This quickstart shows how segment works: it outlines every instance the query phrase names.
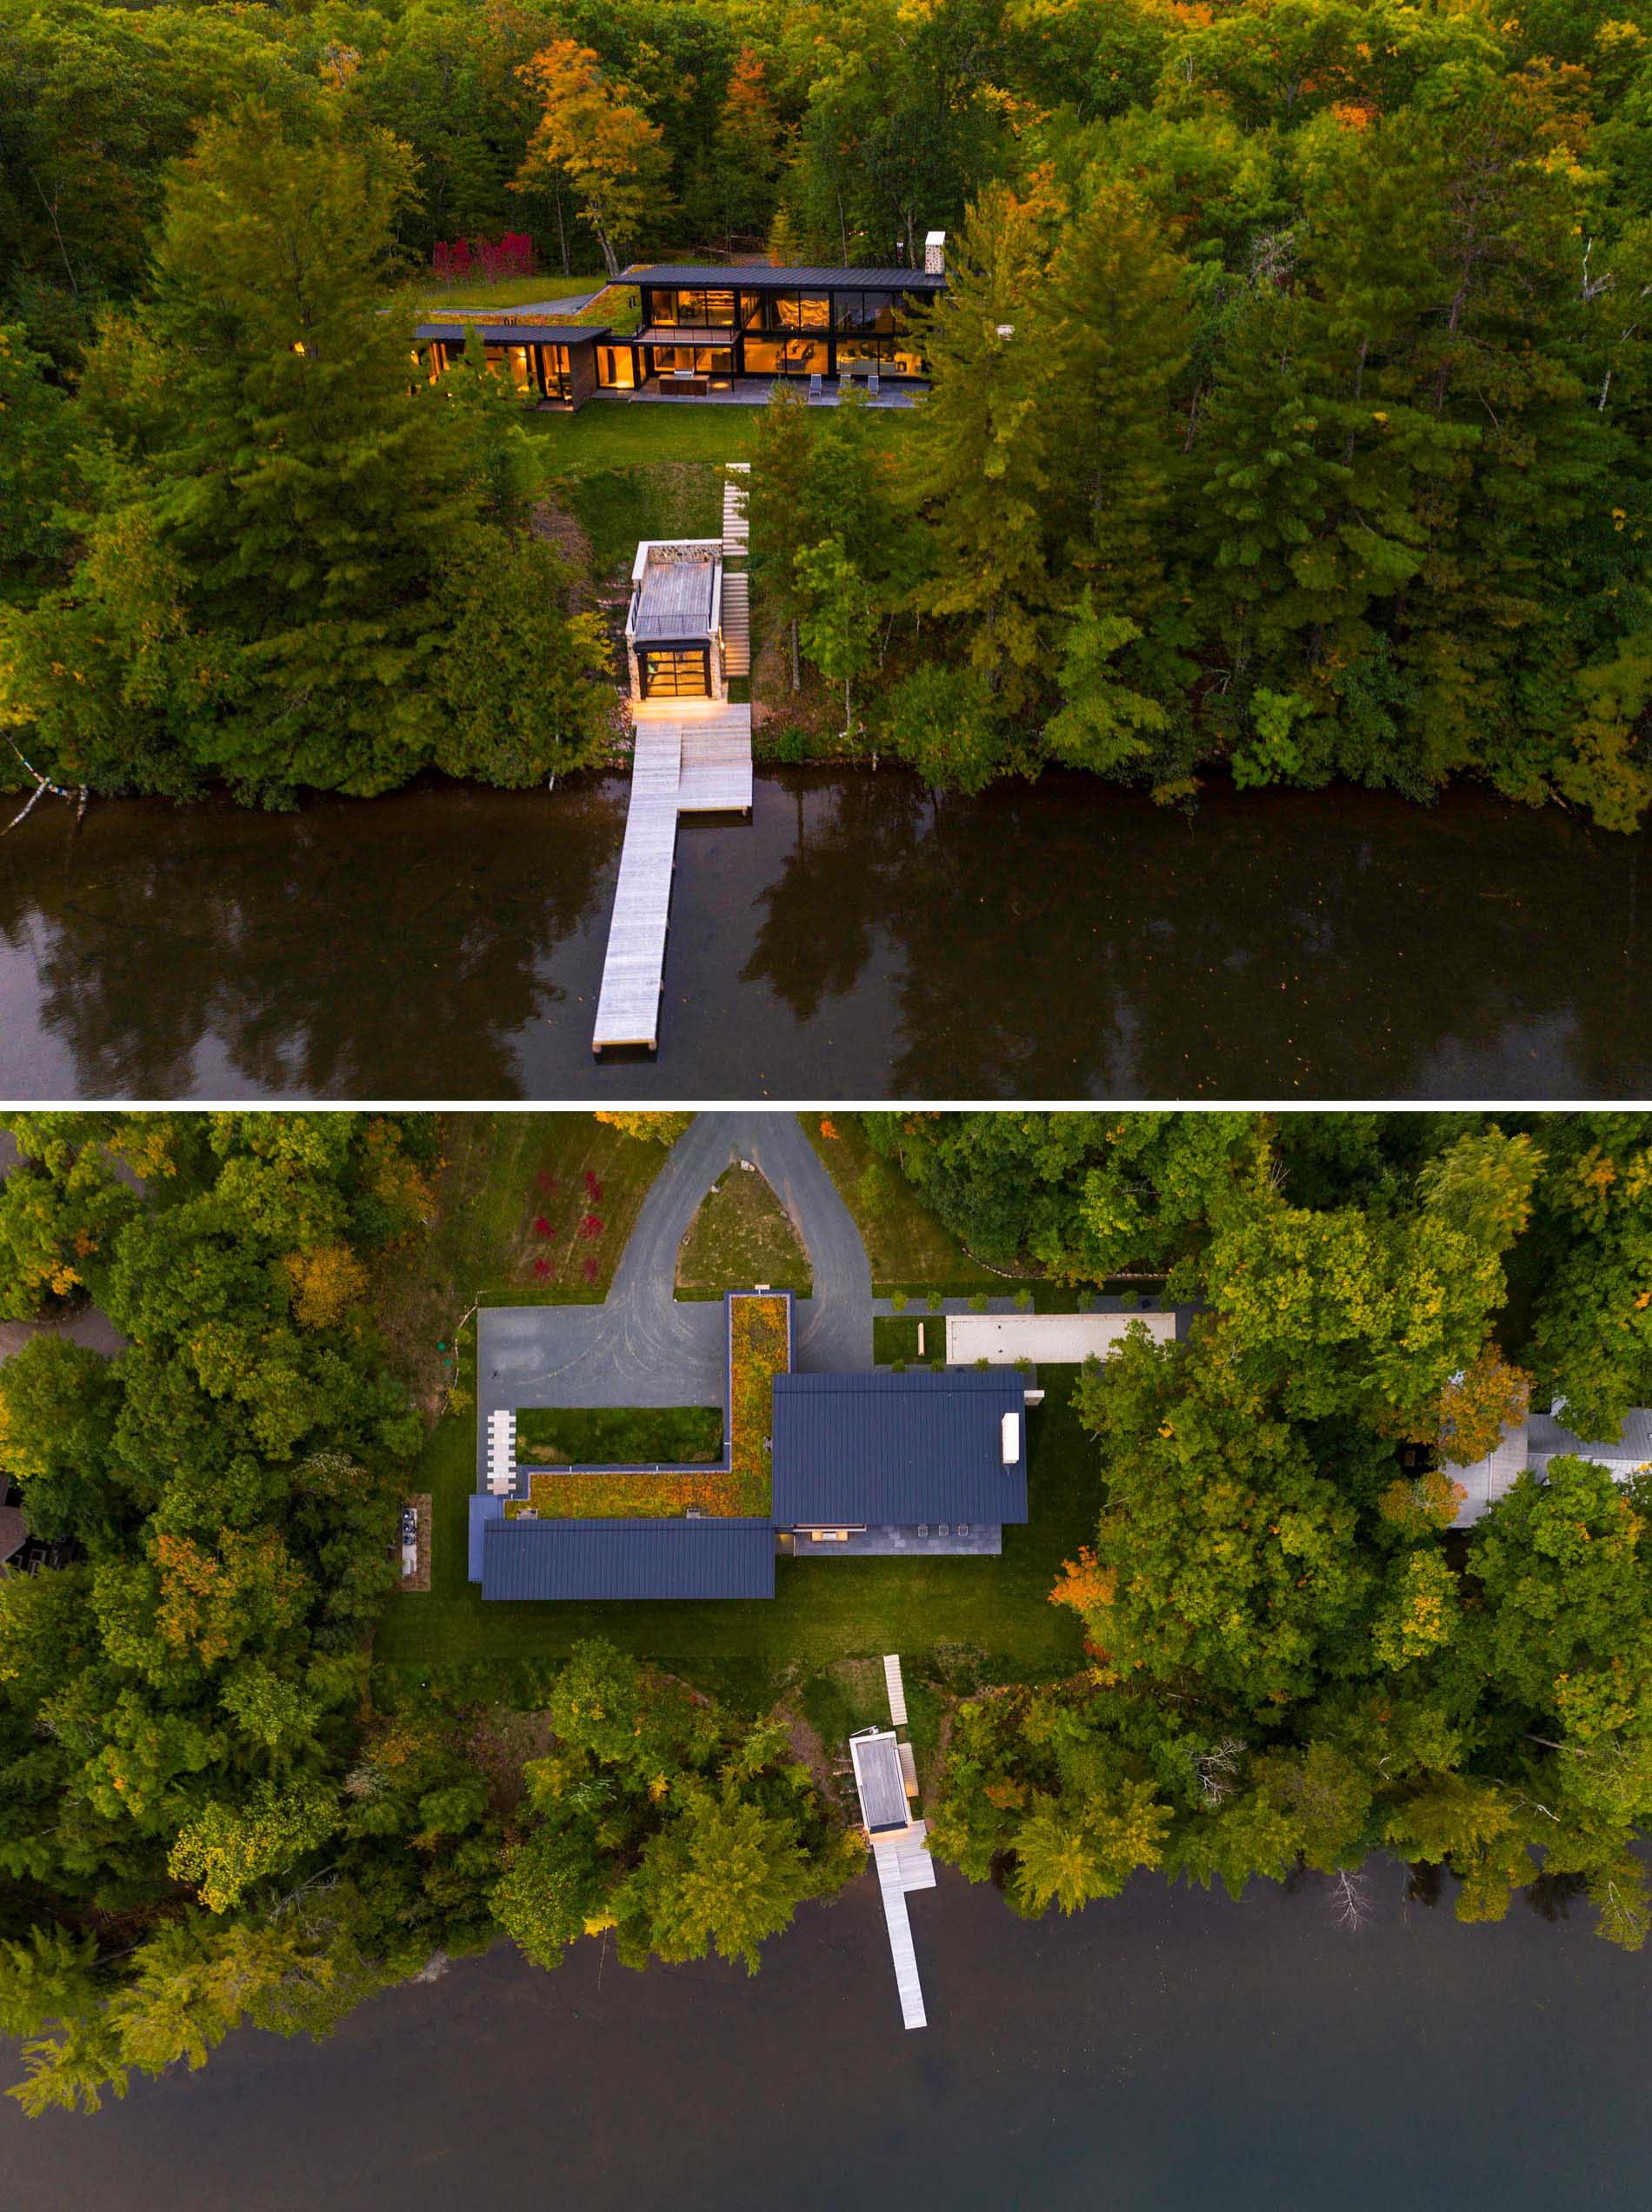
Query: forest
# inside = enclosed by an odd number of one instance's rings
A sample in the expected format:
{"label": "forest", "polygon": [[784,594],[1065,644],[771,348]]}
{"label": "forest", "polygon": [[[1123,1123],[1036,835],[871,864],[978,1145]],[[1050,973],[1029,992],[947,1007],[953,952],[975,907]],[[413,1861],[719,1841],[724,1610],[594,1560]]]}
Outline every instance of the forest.
{"label": "forest", "polygon": [[[446,1192],[442,1122],[416,1116],[97,1113],[3,1116],[21,1157],[0,1186],[0,1317],[105,1316],[120,1340],[112,1355],[43,1332],[0,1365],[0,1471],[51,1557],[37,1572],[0,1575],[0,2033],[23,2039],[24,2109],[85,2108],[177,2062],[197,2067],[236,2025],[323,2035],[366,1996],[508,1936],[544,1969],[592,1936],[631,1967],[717,1955],[751,1969],[804,1902],[829,1898],[866,1863],[844,1795],[800,1752],[790,1670],[625,1656],[602,1642],[531,1667],[389,1666],[374,1659],[374,1630],[396,1595],[392,1540],[426,1423],[383,1329],[383,1286],[417,1263]],[[868,1618],[868,1653],[903,1644],[910,1690],[936,1717],[924,1796],[933,1849],[1029,1916],[1113,1896],[1134,1872],[1229,1888],[1319,1877],[1356,1925],[1377,1854],[1404,1866],[1413,1897],[1476,1922],[1582,1901],[1605,1939],[1636,1949],[1649,1921],[1639,1839],[1652,1812],[1652,1474],[1622,1483],[1576,1456],[1522,1478],[1468,1529],[1441,1462],[1484,1453],[1506,1422],[1563,1396],[1569,1423],[1605,1443],[1652,1394],[1652,1116],[843,1114],[875,1146],[865,1206],[908,1183],[983,1260],[1016,1267],[1057,1305],[1109,1283],[1165,1292],[1194,1311],[1182,1340],[1157,1346],[1136,1331],[1106,1363],[1040,1377],[1076,1409],[1086,1541],[1047,1594],[1073,1636],[1069,1663],[989,1671],[956,1647],[915,1649],[899,1619]]]}
{"label": "forest", "polygon": [[[1630,831],[1649,801],[1646,290],[1652,283],[1652,56],[1634,6],[1416,7],[1385,0],[863,0],[776,9],[748,0],[511,0],[510,5],[133,7],[0,0],[0,772],[17,789],[234,795],[286,805],[307,790],[381,792],[423,770],[520,784],[601,758],[615,699],[606,638],[536,514],[545,458],[473,360],[436,390],[408,388],[406,331],[380,308],[455,241],[530,234],[543,270],[593,276],[646,257],[911,265],[932,227],[948,230],[949,287],[924,336],[934,389],[889,438],[870,438],[861,410],[771,406],[757,415],[752,550],[756,614],[822,698],[804,721],[849,759],[901,759],[941,790],[1075,768],[1185,804],[1212,775],[1249,787],[1347,781],[1425,799],[1457,776]],[[799,706],[783,678],[776,726]]]}

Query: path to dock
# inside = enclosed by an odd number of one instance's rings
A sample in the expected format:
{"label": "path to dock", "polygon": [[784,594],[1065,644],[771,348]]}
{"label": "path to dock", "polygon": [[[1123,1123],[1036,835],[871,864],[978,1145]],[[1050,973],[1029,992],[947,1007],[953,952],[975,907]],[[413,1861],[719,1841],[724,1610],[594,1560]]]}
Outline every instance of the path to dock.
{"label": "path to dock", "polygon": [[[663,700],[633,704],[634,748],[631,792],[593,1036],[595,1055],[613,1045],[656,1048],[677,822],[683,813],[750,812],[752,803],[751,713],[749,704],[722,701]],[[744,489],[730,482],[723,487],[722,623],[727,676],[742,678],[750,672],[748,578],[728,565],[747,555],[747,527]]]}

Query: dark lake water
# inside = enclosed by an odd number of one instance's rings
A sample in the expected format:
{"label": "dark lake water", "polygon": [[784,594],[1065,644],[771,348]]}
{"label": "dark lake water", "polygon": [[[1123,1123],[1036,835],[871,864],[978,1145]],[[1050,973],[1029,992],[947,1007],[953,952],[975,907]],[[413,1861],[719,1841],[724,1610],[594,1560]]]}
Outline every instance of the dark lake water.
{"label": "dark lake water", "polygon": [[660,1054],[593,1063],[589,1046],[626,800],[618,779],[524,795],[428,788],[370,803],[322,802],[288,816],[129,802],[95,806],[77,834],[63,809],[42,809],[0,843],[0,1096],[796,1097],[934,1096],[1625,1096],[1652,1093],[1652,876],[1642,889],[1647,841],[1597,834],[1560,810],[1522,810],[1464,789],[1429,810],[1366,792],[1209,794],[1189,816],[1072,775],[937,802],[901,774],[761,776],[752,823],[688,822],[681,831]]}
{"label": "dark lake water", "polygon": [[239,2035],[202,2072],[138,2085],[95,2119],[0,2115],[0,2172],[14,2212],[127,2212],[127,2208],[410,2212],[552,2207],[575,2211],[859,2212],[859,2207],[1067,2212],[1642,2212],[1652,2192],[1652,2106],[1646,2069],[1649,1964],[1599,1942],[1579,1918],[1549,1925],[1519,1902],[1500,1928],[1460,1928],[1448,1911],[1402,1904],[1399,1869],[1373,1869],[1374,1921],[1352,1938],[1334,1927],[1317,1881],[1290,1896],[1265,1886],[1240,1906],[1139,1877],[1119,1902],[1030,1926],[948,1871],[911,1908],[931,2027],[903,2034],[875,1884],[866,1880],[773,1946],[757,1979],[712,1966],[628,1975],[588,1944],[555,1976],[533,1972],[508,1947],[367,2006],[323,2047]]}

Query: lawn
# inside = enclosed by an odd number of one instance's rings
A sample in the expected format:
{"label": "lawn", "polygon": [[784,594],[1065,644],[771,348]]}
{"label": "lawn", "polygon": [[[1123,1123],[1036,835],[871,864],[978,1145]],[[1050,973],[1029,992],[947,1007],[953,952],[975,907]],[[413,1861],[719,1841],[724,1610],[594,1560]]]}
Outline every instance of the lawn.
{"label": "lawn", "polygon": [[932,1290],[949,1295],[966,1294],[984,1288],[1001,1294],[1016,1288],[1012,1281],[974,1262],[891,1164],[881,1159],[868,1144],[857,1116],[844,1112],[828,1116],[809,1111],[798,1118],[856,1221],[867,1250],[876,1293],[885,1296],[897,1288],[919,1296]]}
{"label": "lawn", "polygon": [[599,1635],[627,1651],[676,1666],[703,1686],[756,1709],[803,1684],[806,1702],[841,1696],[859,1670],[843,1665],[899,1650],[910,1687],[1042,1678],[1069,1672],[1081,1662],[1082,1633],[1076,1616],[1047,1602],[1062,1562],[1093,1537],[1100,1488],[1095,1446],[1082,1435],[1068,1400],[1078,1371],[1054,1368],[1041,1375],[1049,1396],[1028,1416],[1032,1521],[1005,1531],[1003,1557],[778,1561],[773,1602],[582,1604],[483,1602],[466,1578],[465,1504],[475,1482],[475,1422],[450,1416],[440,1422],[409,1486],[435,1494],[436,1536],[430,1595],[389,1609],[376,1633],[375,1661],[411,1682],[444,1668],[491,1682],[514,1661],[524,1685],[538,1664],[561,1660],[578,1640]]}
{"label": "lawn", "polygon": [[423,1243],[404,1244],[383,1275],[376,1313],[393,1364],[427,1414],[433,1415],[459,1371],[454,1335],[473,1303],[586,1302],[604,1298],[646,1191],[668,1157],[664,1147],[629,1138],[587,1113],[456,1113],[438,1117],[444,1163],[436,1182],[436,1220]]}
{"label": "lawn", "polygon": [[630,1466],[656,1462],[674,1464],[711,1463],[720,1457],[723,1437],[722,1407],[621,1409],[535,1409],[517,1413],[518,1459],[522,1462],[603,1466]]}
{"label": "lawn", "polygon": [[[944,1360],[946,1343],[944,1316],[923,1312],[894,1316],[874,1316],[874,1361],[877,1365],[932,1363]],[[922,1348],[917,1338],[920,1327],[924,1331]]]}
{"label": "lawn", "polygon": [[813,1286],[808,1258],[776,1195],[761,1173],[731,1166],[703,1201],[678,1251],[676,1273],[676,1296],[694,1300],[721,1297],[725,1291],[763,1285],[808,1297]]}
{"label": "lawn", "polygon": [[568,296],[583,296],[599,291],[608,281],[603,275],[516,276],[491,281],[464,277],[446,284],[429,272],[409,286],[395,304],[409,303],[419,311],[418,319],[502,310]]}

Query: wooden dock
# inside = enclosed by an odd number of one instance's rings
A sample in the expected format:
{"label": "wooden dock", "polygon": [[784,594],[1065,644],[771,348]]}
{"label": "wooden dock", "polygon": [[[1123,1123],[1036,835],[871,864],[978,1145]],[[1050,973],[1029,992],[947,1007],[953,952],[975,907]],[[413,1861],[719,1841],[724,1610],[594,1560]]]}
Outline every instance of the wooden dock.
{"label": "wooden dock", "polygon": [[927,2017],[906,1902],[909,1891],[935,1887],[934,1863],[923,1841],[925,1825],[920,1821],[905,1837],[875,1843],[873,1848],[904,2029],[909,2030],[927,2026]]}
{"label": "wooden dock", "polygon": [[640,1044],[656,1048],[675,850],[682,750],[680,724],[639,722],[636,732],[630,798],[594,1033],[593,1051],[612,1045]]}
{"label": "wooden dock", "polygon": [[630,799],[593,1036],[593,1053],[620,1045],[656,1049],[678,816],[685,812],[751,811],[752,775],[749,706],[711,703],[696,711],[690,703],[677,703],[669,717],[637,711]]}

